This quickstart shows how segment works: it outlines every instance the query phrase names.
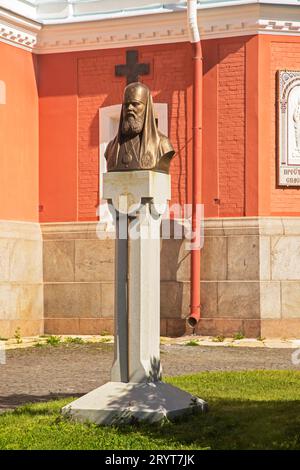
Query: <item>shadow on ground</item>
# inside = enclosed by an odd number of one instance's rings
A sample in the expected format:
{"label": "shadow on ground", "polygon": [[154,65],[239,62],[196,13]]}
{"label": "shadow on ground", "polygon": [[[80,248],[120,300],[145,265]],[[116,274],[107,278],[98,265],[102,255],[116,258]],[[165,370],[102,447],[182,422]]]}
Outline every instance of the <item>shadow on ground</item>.
{"label": "shadow on ground", "polygon": [[50,400],[54,400],[66,398],[71,397],[77,398],[83,395],[79,393],[68,393],[70,394],[62,393],[52,393],[43,395],[19,394],[14,394],[7,396],[0,396],[0,401],[1,413],[14,408],[18,406],[29,405],[34,403],[49,402]]}
{"label": "shadow on ground", "polygon": [[139,425],[118,427],[118,432],[128,438],[135,431],[152,441],[163,441],[172,448],[181,448],[214,449],[280,449],[284,450],[293,449],[300,449],[300,401],[272,402],[229,400],[210,400],[208,413],[198,413],[193,416],[182,418],[173,423],[169,422],[163,425]]}
{"label": "shadow on ground", "polygon": [[79,395],[74,393],[66,394],[17,395],[9,395],[9,404],[14,399],[19,403],[21,398],[27,403],[35,399],[39,401],[47,400],[47,403],[26,404],[12,412],[1,414],[0,419],[0,449],[122,449],[174,450],[191,449],[300,449],[300,372],[284,370],[271,371],[259,370],[239,372],[204,372],[200,374],[167,378],[168,382],[204,399],[208,404],[210,410],[206,413],[197,413],[173,422],[168,421],[158,424],[147,425],[143,423],[136,423],[106,427],[89,424],[74,423],[70,418],[61,416],[61,408]]}
{"label": "shadow on ground", "polygon": [[[66,400],[33,406],[20,407],[8,415],[1,415],[10,417],[12,428],[19,418],[30,424],[30,448],[26,443],[22,443],[23,436],[18,438],[19,427],[14,427],[14,436],[20,448],[43,449],[83,449],[106,448],[107,442],[112,439],[111,449],[163,449],[236,450],[247,449],[251,450],[266,449],[293,450],[300,449],[300,400],[280,402],[272,401],[229,400],[223,399],[210,400],[210,410],[206,413],[198,413],[175,421],[149,425],[138,423],[108,427],[74,423],[68,418],[63,418],[60,413],[60,408],[70,400]],[[43,435],[48,431],[47,438],[43,442]],[[117,444],[113,440],[118,436]],[[1,441],[0,436],[0,447],[3,448]]]}

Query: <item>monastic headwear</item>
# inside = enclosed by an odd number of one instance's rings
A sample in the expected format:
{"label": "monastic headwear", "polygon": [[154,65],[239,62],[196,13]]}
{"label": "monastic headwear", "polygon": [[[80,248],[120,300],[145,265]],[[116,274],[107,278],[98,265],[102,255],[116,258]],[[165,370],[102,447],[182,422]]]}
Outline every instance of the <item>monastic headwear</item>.
{"label": "monastic headwear", "polygon": [[105,155],[107,162],[108,171],[121,171],[118,167],[118,159],[120,147],[122,143],[123,113],[123,104],[132,101],[139,101],[145,104],[144,124],[140,139],[139,166],[134,170],[148,170],[153,169],[159,171],[168,172],[170,160],[174,156],[175,152],[169,140],[158,131],[155,119],[152,98],[148,87],[141,83],[136,82],[128,85],[124,91],[124,98],[120,118],[119,126],[117,135],[109,144],[106,150]]}
{"label": "monastic headwear", "polygon": [[123,103],[126,103],[132,101],[139,101],[145,104],[146,106],[148,98],[149,92],[149,91],[148,87],[147,87],[141,83],[136,82],[130,84],[125,88],[124,93]]}

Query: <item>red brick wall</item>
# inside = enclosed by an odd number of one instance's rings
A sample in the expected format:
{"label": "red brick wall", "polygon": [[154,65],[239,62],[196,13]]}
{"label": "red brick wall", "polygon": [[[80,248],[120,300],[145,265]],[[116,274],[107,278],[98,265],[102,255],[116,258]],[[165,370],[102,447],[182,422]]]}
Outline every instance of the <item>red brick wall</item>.
{"label": "red brick wall", "polygon": [[[298,38],[282,38],[279,37],[266,44],[266,47],[270,47],[270,54],[271,58],[270,71],[270,123],[271,127],[270,131],[269,150],[269,166],[271,171],[270,175],[271,181],[271,214],[275,215],[280,214],[300,214],[300,189],[294,188],[292,189],[276,187],[276,113],[274,112],[276,104],[276,71],[285,69],[300,70],[300,42]],[[262,127],[265,124],[261,123]]]}
{"label": "red brick wall", "polygon": [[[126,48],[39,56],[40,128],[40,203],[42,207],[41,221],[95,220],[98,202],[99,170],[99,108],[120,103],[126,79],[114,77],[114,65],[125,62]],[[203,181],[203,198],[206,216],[240,216],[245,214],[245,81],[246,45],[249,37],[203,41],[204,65]],[[190,43],[179,43],[153,46],[138,47],[140,62],[150,62],[150,75],[142,77],[142,81],[150,87],[155,102],[168,102],[169,122],[169,136],[177,153],[171,168],[173,202],[184,203],[191,200],[192,126],[192,59]]]}
{"label": "red brick wall", "polygon": [[244,216],[244,208],[245,164],[245,46],[243,42],[238,41],[222,44],[221,40],[218,46],[219,54],[218,79],[218,136],[219,170],[219,180],[220,216]]}
{"label": "red brick wall", "polygon": [[[41,171],[40,203],[43,207],[41,214],[41,221],[68,220],[95,220],[99,194],[99,108],[121,103],[125,79],[114,77],[114,65],[126,62],[126,48],[118,49],[52,55],[39,57],[40,75],[39,86],[41,102],[40,149]],[[150,75],[141,77],[142,81],[150,87],[155,102],[164,102],[168,104],[169,122],[169,136],[177,153],[171,167],[172,181],[172,194],[174,202],[185,203],[187,198],[187,155],[190,144],[191,120],[191,60],[190,43],[175,44],[134,48],[139,50],[139,62],[150,62]],[[77,109],[72,111],[69,106],[77,103]],[[75,176],[78,181],[75,188]],[[68,137],[65,130],[68,126]],[[75,142],[75,126],[77,135]],[[74,196],[77,200],[75,208]],[[62,197],[65,190],[66,198]]]}
{"label": "red brick wall", "polygon": [[247,48],[247,44],[253,42],[253,37],[240,37],[203,41],[203,67],[204,71],[203,80],[203,199],[205,207],[205,215],[210,217],[227,216],[245,216],[245,180],[246,150],[245,140],[247,108],[246,103],[246,64],[253,55],[251,49]]}
{"label": "red brick wall", "polygon": [[[114,65],[125,62],[126,49],[117,49],[115,50],[92,52],[78,58],[78,134],[79,138],[78,153],[78,187],[79,207],[78,216],[79,220],[93,220],[98,202],[99,156],[99,123],[98,116],[99,108],[116,104],[121,102],[125,79],[114,77]],[[169,118],[169,136],[176,151],[176,157],[171,165],[173,202],[186,202],[187,156],[187,147],[186,140],[188,121],[187,114],[187,89],[190,84],[190,76],[189,69],[190,65],[189,56],[189,44],[180,44],[175,46],[173,45],[139,48],[139,61],[150,63],[150,76],[139,77],[151,90],[155,102],[168,102]]]}

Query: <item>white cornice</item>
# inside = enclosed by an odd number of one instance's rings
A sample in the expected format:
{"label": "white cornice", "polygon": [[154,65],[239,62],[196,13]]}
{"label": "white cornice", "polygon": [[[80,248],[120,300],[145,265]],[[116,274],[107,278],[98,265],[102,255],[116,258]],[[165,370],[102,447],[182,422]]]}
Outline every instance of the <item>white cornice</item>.
{"label": "white cornice", "polygon": [[[186,12],[182,10],[170,13],[152,14],[123,18],[50,25],[42,25],[38,23],[0,9],[0,40],[31,50],[39,54],[115,48],[166,43],[184,42],[189,40],[186,25]],[[300,5],[247,3],[238,5],[209,7],[198,12],[198,21],[201,37],[203,39],[240,36],[258,34],[265,34],[300,35]]]}
{"label": "white cornice", "polygon": [[37,43],[37,38],[38,34],[41,29],[41,25],[35,22],[23,17],[17,15],[8,11],[9,10],[0,9],[0,41],[22,48],[26,50],[32,51]]}
{"label": "white cornice", "polygon": [[[141,45],[149,45],[165,43],[183,42],[189,40],[186,25],[186,11],[181,11],[156,15],[146,15],[115,20],[97,21],[64,25],[58,25],[44,26],[39,35],[38,43],[35,48],[35,53],[45,53],[114,48]],[[229,7],[208,8],[198,13],[198,23],[202,39],[239,36],[257,34],[279,34],[300,35],[300,6],[262,5],[256,4],[233,5]]]}

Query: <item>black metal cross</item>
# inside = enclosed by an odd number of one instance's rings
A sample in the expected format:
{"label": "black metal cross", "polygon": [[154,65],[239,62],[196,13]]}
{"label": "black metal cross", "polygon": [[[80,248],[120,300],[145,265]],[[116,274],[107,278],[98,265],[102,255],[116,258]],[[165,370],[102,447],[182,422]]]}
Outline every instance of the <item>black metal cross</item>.
{"label": "black metal cross", "polygon": [[138,63],[138,51],[132,50],[126,52],[126,64],[115,65],[115,74],[117,77],[126,76],[127,80],[127,85],[131,83],[139,81],[139,75],[145,75],[149,74],[150,68],[150,64],[143,63],[141,64]]}

